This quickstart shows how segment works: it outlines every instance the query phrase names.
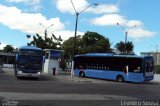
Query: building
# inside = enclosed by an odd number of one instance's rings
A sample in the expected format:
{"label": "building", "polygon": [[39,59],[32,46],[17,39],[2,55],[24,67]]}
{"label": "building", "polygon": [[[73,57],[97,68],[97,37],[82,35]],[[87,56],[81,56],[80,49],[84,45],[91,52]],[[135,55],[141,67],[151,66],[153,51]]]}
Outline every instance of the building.
{"label": "building", "polygon": [[141,52],[141,55],[144,56],[153,56],[154,60],[154,64],[156,65],[160,65],[160,52]]}
{"label": "building", "polygon": [[0,52],[0,65],[3,65],[4,68],[13,68],[14,67],[15,59],[15,54],[13,53],[8,53]]}

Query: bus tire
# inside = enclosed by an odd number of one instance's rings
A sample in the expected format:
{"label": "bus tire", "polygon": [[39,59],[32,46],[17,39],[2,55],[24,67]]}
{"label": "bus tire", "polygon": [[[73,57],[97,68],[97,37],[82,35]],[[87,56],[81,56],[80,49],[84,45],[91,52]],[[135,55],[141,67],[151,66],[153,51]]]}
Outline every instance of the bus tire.
{"label": "bus tire", "polygon": [[123,82],[124,81],[124,77],[122,75],[118,75],[116,78],[117,81],[119,82]]}
{"label": "bus tire", "polygon": [[85,77],[85,73],[81,71],[79,74],[80,77]]}
{"label": "bus tire", "polygon": [[21,77],[17,76],[16,77],[17,79],[21,79]]}

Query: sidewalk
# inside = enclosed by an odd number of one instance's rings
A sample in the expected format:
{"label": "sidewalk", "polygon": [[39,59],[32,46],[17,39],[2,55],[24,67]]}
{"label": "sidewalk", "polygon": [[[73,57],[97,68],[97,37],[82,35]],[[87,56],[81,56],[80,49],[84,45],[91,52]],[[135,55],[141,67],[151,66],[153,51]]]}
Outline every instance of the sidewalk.
{"label": "sidewalk", "polygon": [[55,77],[62,80],[66,81],[70,81],[83,82],[92,82],[93,79],[85,78],[80,77],[72,75],[72,77],[70,72],[59,71],[58,75],[57,76],[53,76]]}
{"label": "sidewalk", "polygon": [[160,74],[156,74],[155,73],[153,82],[157,82],[160,83]]}
{"label": "sidewalk", "polygon": [[[71,74],[69,73],[67,73],[63,71],[59,71],[59,74],[56,76],[55,77],[62,80],[66,81],[70,81],[83,82],[92,82],[101,83],[105,83],[106,81],[105,80],[90,78],[84,78],[76,76],[71,76]],[[151,81],[153,82],[160,83],[160,74],[155,74],[154,76],[154,80]]]}

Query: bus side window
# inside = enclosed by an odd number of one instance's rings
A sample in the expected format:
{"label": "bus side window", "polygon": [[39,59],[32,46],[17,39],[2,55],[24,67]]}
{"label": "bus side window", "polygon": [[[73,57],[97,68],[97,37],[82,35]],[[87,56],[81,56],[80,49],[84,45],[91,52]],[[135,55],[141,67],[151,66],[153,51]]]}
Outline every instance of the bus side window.
{"label": "bus side window", "polygon": [[103,63],[101,67],[102,67],[102,70],[104,70],[104,68]]}
{"label": "bus side window", "polygon": [[106,70],[107,68],[105,65],[104,69]]}

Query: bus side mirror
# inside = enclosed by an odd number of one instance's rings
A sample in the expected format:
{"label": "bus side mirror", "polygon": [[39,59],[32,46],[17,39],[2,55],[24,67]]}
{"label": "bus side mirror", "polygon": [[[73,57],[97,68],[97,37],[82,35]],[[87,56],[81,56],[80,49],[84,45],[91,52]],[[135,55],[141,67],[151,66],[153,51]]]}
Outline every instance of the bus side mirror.
{"label": "bus side mirror", "polygon": [[17,54],[16,53],[15,62],[17,63],[19,59],[19,55]]}

